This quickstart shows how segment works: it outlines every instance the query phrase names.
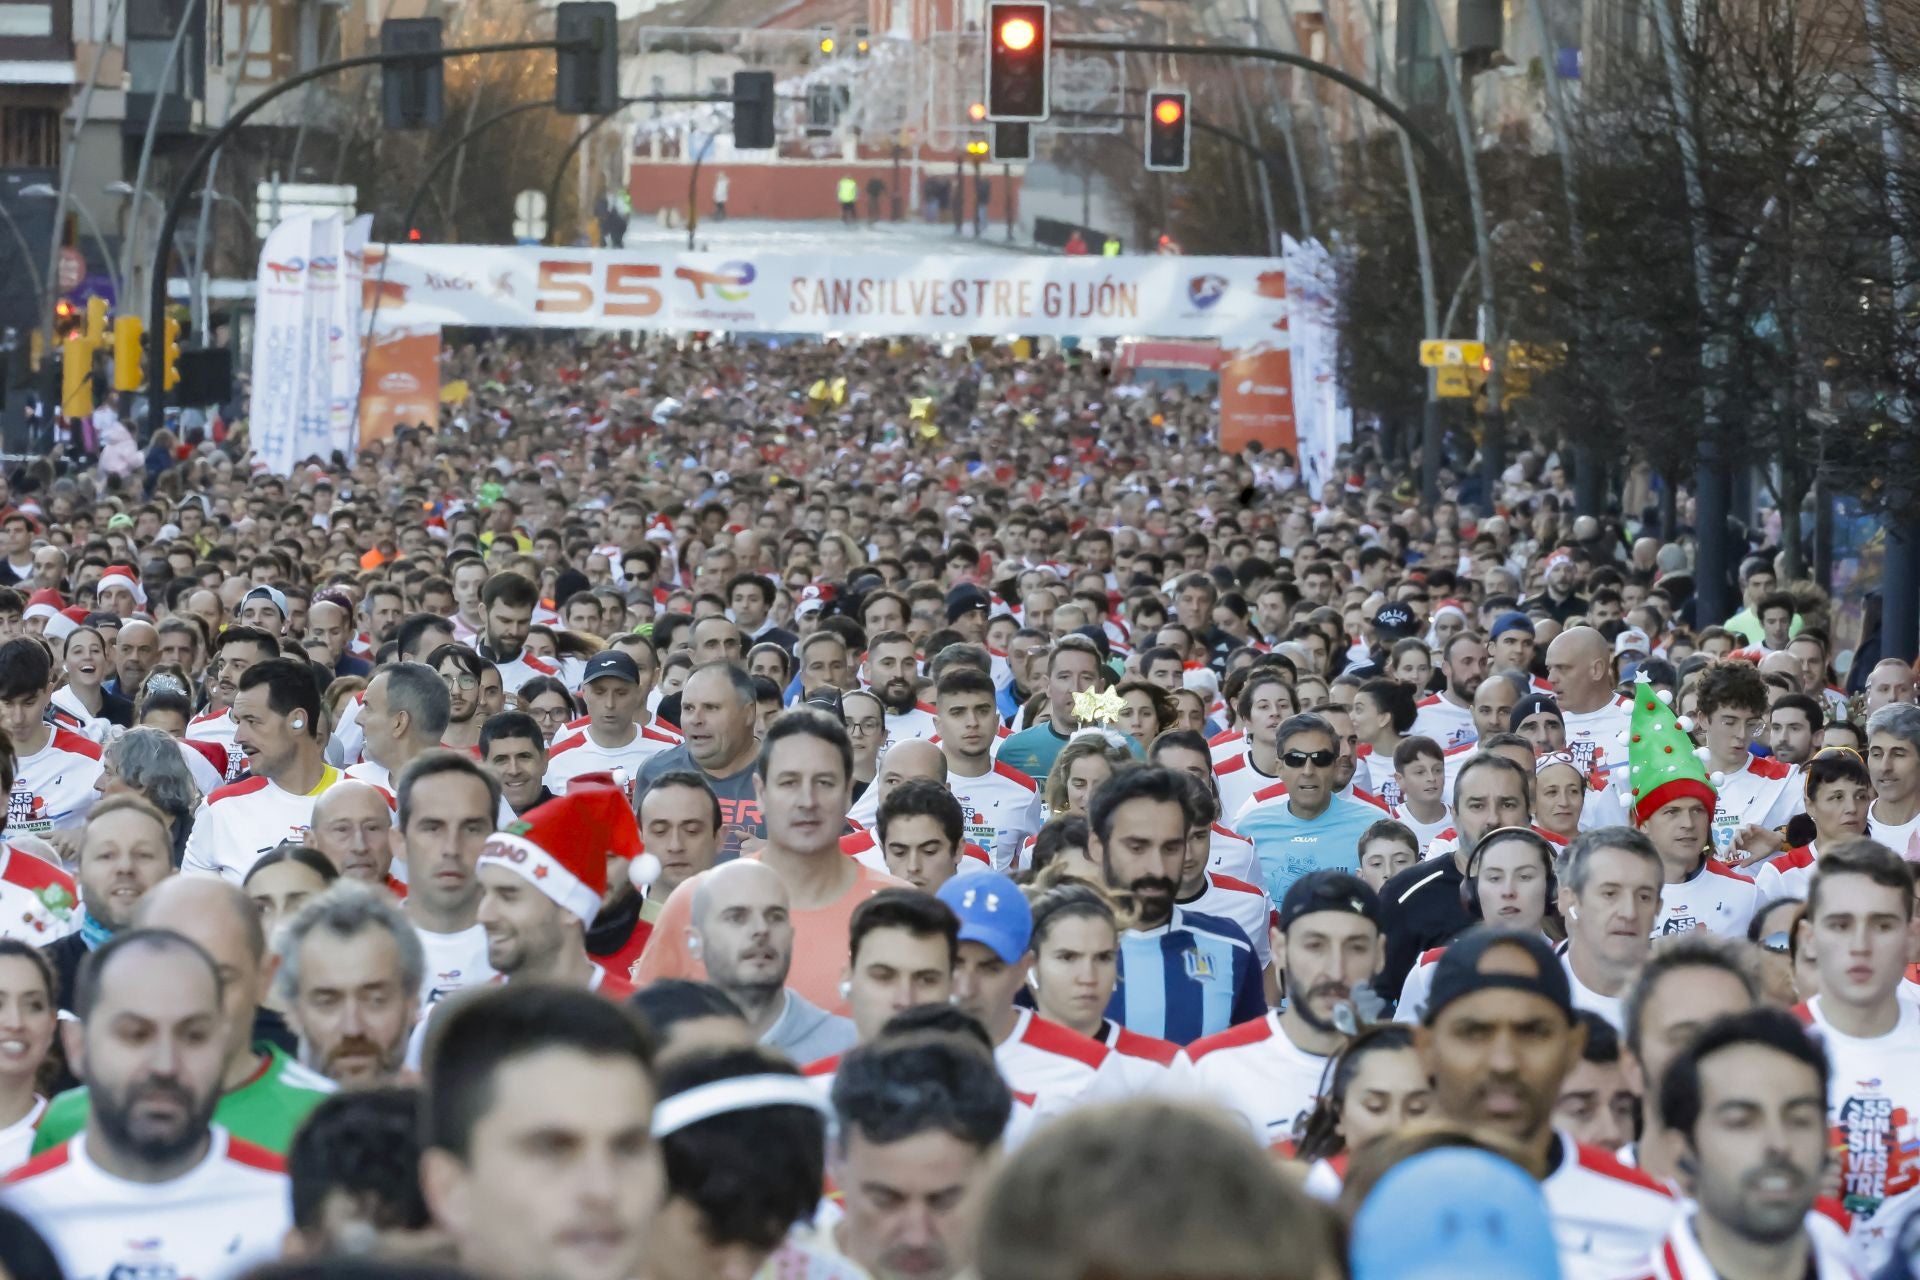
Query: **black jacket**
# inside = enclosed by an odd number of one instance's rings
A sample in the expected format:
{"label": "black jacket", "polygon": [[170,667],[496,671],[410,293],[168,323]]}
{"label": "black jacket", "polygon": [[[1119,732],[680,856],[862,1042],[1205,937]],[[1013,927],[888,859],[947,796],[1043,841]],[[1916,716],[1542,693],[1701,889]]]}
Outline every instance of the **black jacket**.
{"label": "black jacket", "polygon": [[1465,878],[1452,855],[1424,860],[1392,877],[1381,890],[1380,898],[1387,942],[1384,968],[1375,985],[1380,995],[1391,1003],[1397,1000],[1410,970],[1426,950],[1443,945],[1474,923],[1461,901],[1461,887]]}

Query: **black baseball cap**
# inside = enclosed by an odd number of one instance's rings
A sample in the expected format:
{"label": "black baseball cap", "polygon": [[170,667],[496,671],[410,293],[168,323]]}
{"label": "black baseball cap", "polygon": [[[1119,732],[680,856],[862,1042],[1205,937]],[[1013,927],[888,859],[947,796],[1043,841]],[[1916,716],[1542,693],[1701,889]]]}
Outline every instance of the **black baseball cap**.
{"label": "black baseball cap", "polygon": [[[1459,936],[1448,945],[1435,965],[1423,1020],[1430,1027],[1448,1004],[1485,990],[1502,989],[1532,993],[1549,1001],[1572,1023],[1575,1018],[1568,974],[1546,938],[1534,933],[1478,927]],[[1488,954],[1498,948],[1513,948],[1525,953],[1522,963],[1486,965]]]}
{"label": "black baseball cap", "polygon": [[945,597],[946,615],[950,624],[966,614],[975,610],[986,611],[990,608],[990,598],[984,590],[970,583],[962,583],[949,591]]}
{"label": "black baseball cap", "polygon": [[1376,612],[1371,621],[1372,627],[1381,634],[1402,638],[1412,634],[1417,626],[1417,620],[1411,608],[1403,602],[1393,602],[1383,606]]}
{"label": "black baseball cap", "polygon": [[601,677],[611,677],[636,685],[640,680],[637,664],[629,654],[618,650],[608,650],[597,654],[588,660],[582,679],[583,685]]}
{"label": "black baseball cap", "polygon": [[1514,706],[1509,716],[1509,732],[1518,732],[1521,725],[1526,719],[1536,714],[1546,713],[1564,721],[1564,716],[1554,695],[1541,692],[1531,692],[1519,699]]}
{"label": "black baseball cap", "polygon": [[1310,872],[1294,882],[1284,894],[1278,915],[1278,928],[1284,934],[1299,917],[1320,912],[1340,912],[1360,916],[1370,921],[1378,928],[1382,926],[1382,913],[1377,893],[1357,876],[1345,871],[1327,869]]}

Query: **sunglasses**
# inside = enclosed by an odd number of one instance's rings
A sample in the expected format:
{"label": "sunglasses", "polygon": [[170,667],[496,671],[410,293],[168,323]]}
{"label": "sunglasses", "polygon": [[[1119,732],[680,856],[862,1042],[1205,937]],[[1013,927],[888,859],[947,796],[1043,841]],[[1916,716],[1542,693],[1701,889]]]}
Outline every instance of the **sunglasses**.
{"label": "sunglasses", "polygon": [[1790,955],[1790,935],[1785,931],[1778,931],[1764,936],[1758,941],[1763,950],[1769,953],[1781,955]]}
{"label": "sunglasses", "polygon": [[1338,758],[1337,750],[1323,750],[1310,753],[1296,750],[1283,753],[1279,759],[1290,768],[1301,768],[1310,763],[1319,768],[1331,767]]}

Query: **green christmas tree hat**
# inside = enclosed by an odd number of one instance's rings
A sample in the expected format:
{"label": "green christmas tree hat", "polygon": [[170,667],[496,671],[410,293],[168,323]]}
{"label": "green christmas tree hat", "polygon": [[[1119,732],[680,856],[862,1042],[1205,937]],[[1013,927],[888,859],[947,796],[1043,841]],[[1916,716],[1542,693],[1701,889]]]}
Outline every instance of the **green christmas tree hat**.
{"label": "green christmas tree hat", "polygon": [[1687,797],[1699,798],[1711,813],[1717,803],[1717,791],[1709,781],[1703,763],[1686,731],[1686,721],[1672,713],[1670,692],[1655,690],[1643,674],[1635,680],[1627,754],[1632,806],[1636,824],[1642,824],[1663,806]]}

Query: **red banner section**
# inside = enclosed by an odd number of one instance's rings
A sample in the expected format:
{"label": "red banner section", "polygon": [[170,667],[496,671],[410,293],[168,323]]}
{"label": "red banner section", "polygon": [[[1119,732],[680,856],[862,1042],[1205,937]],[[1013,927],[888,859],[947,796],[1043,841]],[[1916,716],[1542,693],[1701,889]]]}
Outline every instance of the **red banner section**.
{"label": "red banner section", "polygon": [[1225,452],[1240,453],[1256,441],[1268,452],[1282,448],[1297,457],[1298,447],[1290,349],[1262,347],[1236,352],[1222,369],[1220,388],[1220,445]]}
{"label": "red banner section", "polygon": [[388,439],[397,428],[437,423],[440,409],[440,385],[439,364],[441,337],[439,326],[375,328],[367,356],[360,401],[360,444]]}

